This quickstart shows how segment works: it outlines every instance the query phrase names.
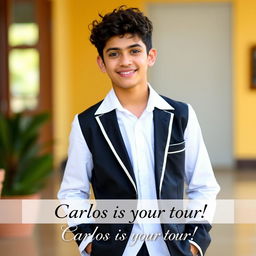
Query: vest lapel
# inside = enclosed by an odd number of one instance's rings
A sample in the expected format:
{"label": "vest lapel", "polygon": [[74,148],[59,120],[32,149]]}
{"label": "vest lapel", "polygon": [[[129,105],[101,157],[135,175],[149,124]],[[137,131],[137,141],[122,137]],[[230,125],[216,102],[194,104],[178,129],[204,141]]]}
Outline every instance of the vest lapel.
{"label": "vest lapel", "polygon": [[124,171],[132,184],[133,185],[136,192],[137,192],[136,183],[134,174],[133,170],[123,139],[118,125],[117,118],[115,110],[112,111],[95,117],[100,127],[101,131],[109,146]]}
{"label": "vest lapel", "polygon": [[173,113],[155,108],[154,113],[153,111],[154,129],[154,143],[155,165],[155,176],[158,198],[161,199],[161,192],[162,186],[165,170],[167,158],[171,135],[174,114]]}

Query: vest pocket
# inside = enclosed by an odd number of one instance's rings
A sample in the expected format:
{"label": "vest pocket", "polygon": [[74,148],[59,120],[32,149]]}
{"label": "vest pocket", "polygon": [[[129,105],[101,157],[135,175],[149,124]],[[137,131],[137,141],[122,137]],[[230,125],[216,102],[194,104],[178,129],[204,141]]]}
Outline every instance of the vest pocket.
{"label": "vest pocket", "polygon": [[178,143],[172,144],[169,145],[168,154],[174,154],[179,153],[185,151],[185,141],[183,141]]}

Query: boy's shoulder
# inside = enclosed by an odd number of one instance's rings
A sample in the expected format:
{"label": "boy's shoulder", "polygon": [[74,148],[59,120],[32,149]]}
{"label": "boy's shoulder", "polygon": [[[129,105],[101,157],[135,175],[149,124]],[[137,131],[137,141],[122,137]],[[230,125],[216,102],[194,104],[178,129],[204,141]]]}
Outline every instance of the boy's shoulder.
{"label": "boy's shoulder", "polygon": [[174,122],[175,122],[182,125],[181,126],[183,130],[184,131],[187,126],[188,122],[189,112],[188,104],[183,102],[174,100],[165,96],[160,95],[166,102],[174,108],[173,112],[174,114]]}
{"label": "boy's shoulder", "polygon": [[97,103],[84,110],[84,111],[78,114],[78,118],[79,120],[84,119],[88,119],[86,120],[94,118],[95,113],[101,104],[103,100],[102,100]]}
{"label": "boy's shoulder", "polygon": [[178,101],[162,95],[160,95],[166,102],[174,108],[174,112],[177,113],[181,113],[186,114],[188,111],[188,104],[184,102]]}

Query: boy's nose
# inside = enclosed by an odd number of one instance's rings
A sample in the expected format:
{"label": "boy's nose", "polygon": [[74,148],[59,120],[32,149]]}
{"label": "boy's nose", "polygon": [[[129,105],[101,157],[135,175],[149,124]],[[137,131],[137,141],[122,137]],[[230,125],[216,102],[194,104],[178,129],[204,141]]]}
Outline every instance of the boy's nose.
{"label": "boy's nose", "polygon": [[127,66],[131,65],[132,61],[131,63],[131,57],[129,55],[125,54],[123,54],[120,59],[120,65],[123,66]]}

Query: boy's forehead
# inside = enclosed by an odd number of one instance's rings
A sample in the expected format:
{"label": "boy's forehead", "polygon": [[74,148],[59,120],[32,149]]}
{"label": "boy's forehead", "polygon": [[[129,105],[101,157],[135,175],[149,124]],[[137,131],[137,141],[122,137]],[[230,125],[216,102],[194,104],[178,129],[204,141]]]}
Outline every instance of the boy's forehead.
{"label": "boy's forehead", "polygon": [[146,46],[142,40],[139,36],[135,34],[135,35],[130,34],[127,34],[123,35],[119,35],[111,37],[106,43],[105,48],[104,46],[104,51],[106,51],[110,48],[118,48],[123,49],[128,48],[133,45],[137,44],[144,48],[146,48]]}

